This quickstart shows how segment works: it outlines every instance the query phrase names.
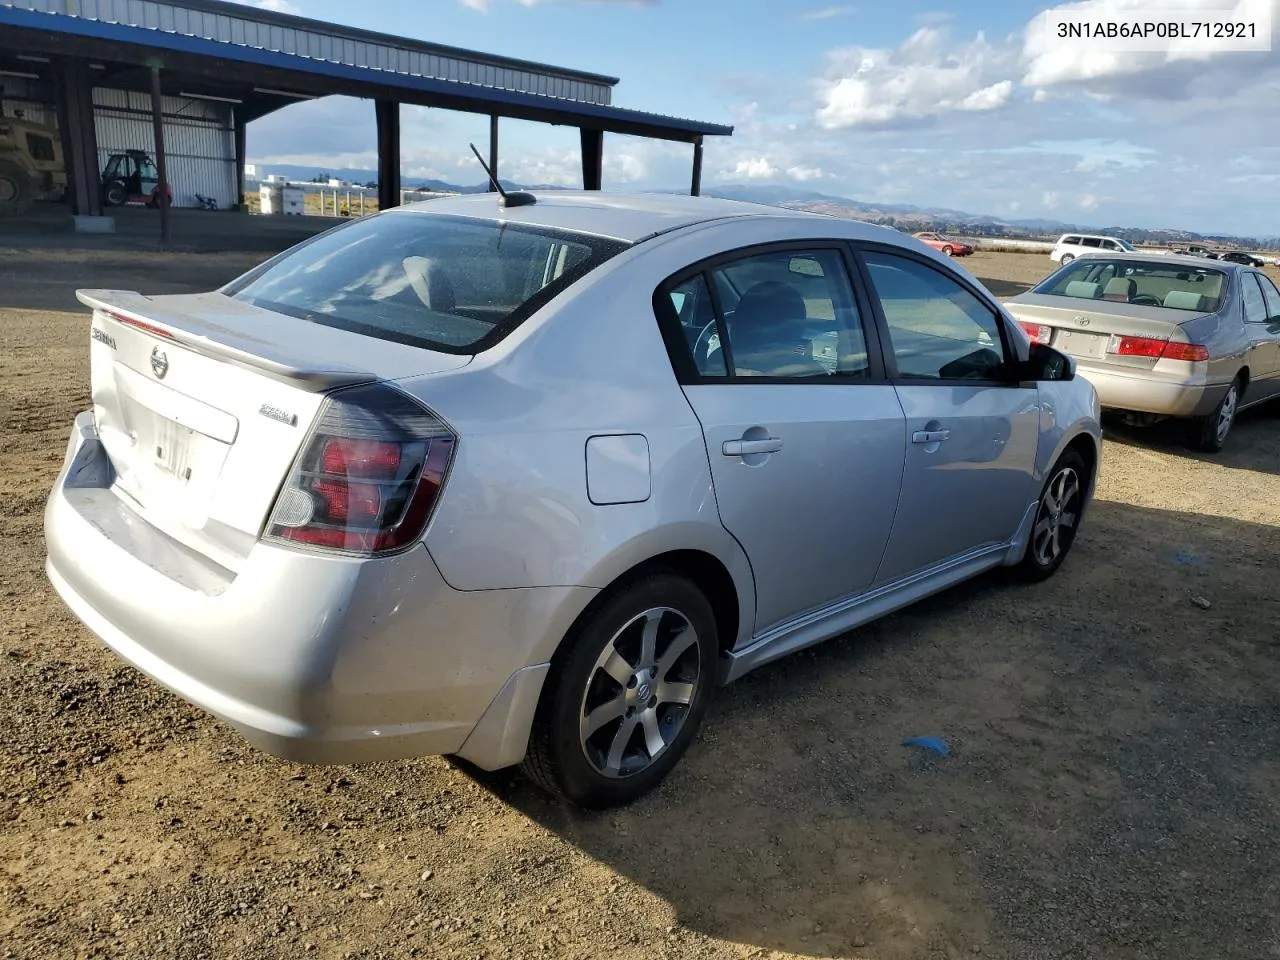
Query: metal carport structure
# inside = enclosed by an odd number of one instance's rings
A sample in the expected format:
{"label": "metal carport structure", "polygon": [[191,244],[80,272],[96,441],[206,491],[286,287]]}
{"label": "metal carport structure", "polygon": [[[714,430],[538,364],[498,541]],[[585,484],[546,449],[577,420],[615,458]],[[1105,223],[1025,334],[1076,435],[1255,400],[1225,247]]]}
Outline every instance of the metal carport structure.
{"label": "metal carport structure", "polygon": [[[700,192],[703,137],[732,135],[733,127],[625,109],[611,104],[616,78],[407,39],[217,0],[0,0],[0,76],[6,59],[19,59],[26,70],[45,69],[50,73],[68,168],[70,200],[76,214],[94,216],[103,213],[94,129],[94,88],[108,88],[150,93],[156,134],[157,163],[164,177],[162,99],[182,95],[233,104],[237,193],[243,194],[246,124],[299,100],[338,95],[374,100],[377,124],[379,200],[383,208],[400,202],[400,104],[413,104],[490,116],[490,164],[498,170],[498,118],[505,117],[579,128],[584,189],[597,190],[602,186],[604,132],[690,143],[693,150],[691,194]],[[162,219],[167,233],[167,205],[162,203]]]}

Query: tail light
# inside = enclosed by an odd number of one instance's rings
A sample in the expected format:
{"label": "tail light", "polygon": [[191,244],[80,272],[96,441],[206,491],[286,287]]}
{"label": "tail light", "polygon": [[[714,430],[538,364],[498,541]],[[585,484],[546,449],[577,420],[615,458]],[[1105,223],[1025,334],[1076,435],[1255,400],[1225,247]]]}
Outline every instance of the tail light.
{"label": "tail light", "polygon": [[1207,348],[1203,345],[1163,340],[1154,338],[1127,336],[1113,336],[1107,350],[1112,355],[1188,361],[1207,361],[1209,357]]}
{"label": "tail light", "polygon": [[1027,334],[1033,343],[1037,343],[1048,344],[1052,336],[1052,327],[1046,325],[1033,323],[1024,321],[1020,321],[1020,325]]}
{"label": "tail light", "polygon": [[360,555],[374,555],[398,550],[420,539],[433,510],[453,456],[457,437],[438,417],[404,393],[384,384],[345,389],[329,397],[323,406],[317,424],[298,457],[276,501],[267,528],[267,538]]}

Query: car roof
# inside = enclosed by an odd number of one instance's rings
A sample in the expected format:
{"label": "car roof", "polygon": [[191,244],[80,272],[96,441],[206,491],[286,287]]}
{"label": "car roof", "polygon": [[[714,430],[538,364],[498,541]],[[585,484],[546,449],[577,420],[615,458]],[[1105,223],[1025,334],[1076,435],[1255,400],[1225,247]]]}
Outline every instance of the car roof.
{"label": "car roof", "polygon": [[826,216],[761,204],[707,197],[653,193],[609,193],[597,191],[548,190],[532,191],[537,203],[523,206],[502,207],[495,192],[446,197],[403,205],[403,211],[499,219],[507,222],[562,229],[612,238],[634,243],[662,233],[699,223],[729,218],[766,216],[790,220],[813,220],[828,223],[852,222]]}
{"label": "car roof", "polygon": [[1244,265],[1230,261],[1214,260],[1192,255],[1167,254],[1152,252],[1100,251],[1083,254],[1076,260],[1121,260],[1184,265],[1205,268],[1216,268],[1220,266],[1225,270],[1238,269]]}

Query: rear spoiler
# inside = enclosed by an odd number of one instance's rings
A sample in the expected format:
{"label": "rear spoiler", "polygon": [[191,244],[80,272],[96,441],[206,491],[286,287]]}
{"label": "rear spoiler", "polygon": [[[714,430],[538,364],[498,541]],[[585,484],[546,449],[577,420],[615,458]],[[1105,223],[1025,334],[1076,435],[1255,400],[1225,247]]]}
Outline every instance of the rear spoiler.
{"label": "rear spoiler", "polygon": [[323,392],[334,388],[379,380],[372,372],[338,362],[300,366],[295,359],[283,354],[273,345],[225,328],[189,313],[172,311],[136,291],[94,289],[77,289],[76,296],[81,303],[121,323],[133,327],[161,340],[169,340],[206,357],[244,367],[313,392]]}

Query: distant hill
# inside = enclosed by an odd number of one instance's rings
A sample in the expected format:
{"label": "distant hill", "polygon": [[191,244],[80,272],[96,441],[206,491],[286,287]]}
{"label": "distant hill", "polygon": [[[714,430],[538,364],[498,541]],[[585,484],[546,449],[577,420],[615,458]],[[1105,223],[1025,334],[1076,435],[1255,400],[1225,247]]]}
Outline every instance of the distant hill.
{"label": "distant hill", "polygon": [[[1204,235],[1180,229],[1148,229],[1119,226],[1102,226],[1045,219],[1011,219],[944,208],[865,201],[782,185],[729,184],[705,186],[704,195],[765,204],[888,225],[907,231],[934,229],[981,236],[1052,238],[1069,231],[1085,231],[1123,237],[1133,242],[1178,243],[1208,241],[1254,249],[1280,248],[1280,237],[1249,238],[1220,235]],[[341,179],[357,185],[376,182],[377,171],[267,164],[268,172],[302,182],[321,176]],[[401,180],[405,189],[422,189],[436,192],[469,194],[486,192],[488,184],[458,185],[435,179],[406,177]],[[568,189],[552,185],[522,184],[499,178],[505,190],[549,190]],[[684,191],[668,190],[659,192],[678,194]]]}

